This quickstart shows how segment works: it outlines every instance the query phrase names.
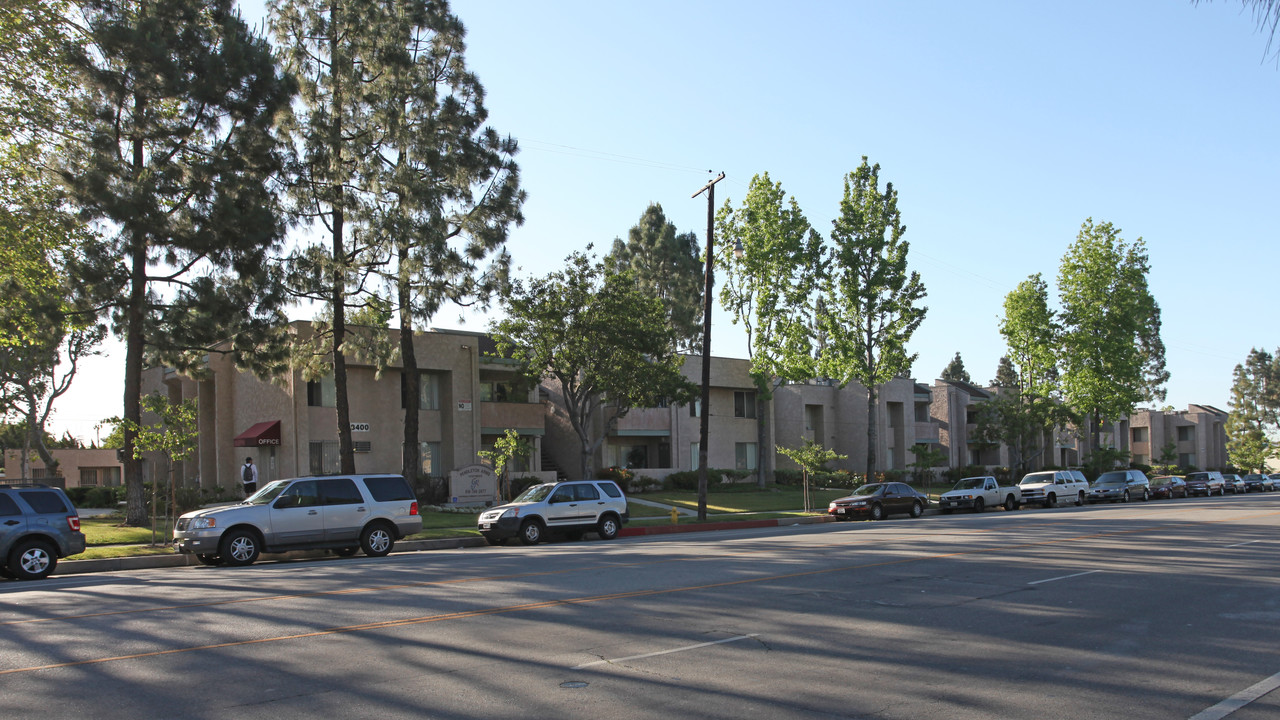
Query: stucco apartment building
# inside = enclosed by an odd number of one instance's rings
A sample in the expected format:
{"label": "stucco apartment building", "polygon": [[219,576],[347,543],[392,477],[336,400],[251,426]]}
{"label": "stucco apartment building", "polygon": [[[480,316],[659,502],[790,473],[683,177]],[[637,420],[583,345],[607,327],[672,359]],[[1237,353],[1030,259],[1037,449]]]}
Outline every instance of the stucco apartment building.
{"label": "stucco apartment building", "polygon": [[43,462],[33,450],[27,458],[27,467],[24,473],[21,450],[7,450],[5,454],[5,477],[11,480],[24,478],[65,488],[85,486],[117,486],[121,484],[123,465],[118,459],[116,449],[68,448],[50,449],[50,453],[58,463],[57,476],[51,476]]}
{"label": "stucco apartment building", "polygon": [[[1191,405],[1184,411],[1139,410],[1127,419],[1105,423],[1100,438],[1101,445],[1129,451],[1132,463],[1149,465],[1160,461],[1166,447],[1172,446],[1174,464],[1215,469],[1227,466],[1225,422],[1228,413],[1208,405]],[[975,417],[979,404],[990,401],[999,388],[981,388],[968,383],[938,379],[932,389],[931,415],[939,424],[938,447],[947,455],[947,466],[960,467],[966,465],[1011,466],[1008,449],[1002,446],[993,448],[974,441]],[[1080,436],[1071,428],[1062,428],[1055,432],[1043,451],[1030,465],[1034,468],[1050,466],[1067,467],[1078,466],[1088,454],[1090,438]]]}
{"label": "stucco apartment building", "polygon": [[[241,466],[248,456],[259,466],[259,483],[276,479],[339,471],[336,398],[332,376],[308,382],[298,370],[267,381],[237,369],[228,356],[209,355],[205,377],[191,378],[167,368],[152,368],[145,373],[143,392],[158,391],[174,402],[193,398],[198,404],[199,448],[197,457],[180,468],[179,476],[186,485],[239,487]],[[518,365],[494,356],[492,340],[481,334],[456,331],[429,331],[415,334],[415,348],[421,374],[419,432],[423,475],[441,477],[458,468],[483,463],[478,451],[488,448],[508,429],[515,429],[534,450],[530,463],[515,469],[537,473],[546,413],[538,389],[522,381]],[[398,472],[401,467],[404,412],[402,398],[403,366],[396,363],[378,373],[374,366],[351,356],[348,360],[348,394],[357,472]],[[149,477],[168,471],[160,458],[144,464]],[[293,323],[294,332],[310,332],[309,323]],[[398,332],[390,331],[391,342],[399,343]]]}
{"label": "stucco apartment building", "polygon": [[[867,391],[856,383],[843,387],[827,379],[781,385],[764,408],[768,414],[766,448],[801,446],[810,439],[849,457],[831,466],[857,472],[865,471],[867,452]],[[626,467],[655,480],[676,472],[696,470],[700,447],[700,404],[633,409],[617,421],[589,462],[593,468]],[[708,468],[758,471],[758,433],[756,389],[749,375],[748,360],[712,356],[709,408]],[[894,380],[880,388],[877,413],[876,466],[879,470],[904,469],[913,459],[910,449],[917,443],[937,442],[937,424],[928,416],[929,390],[906,378]],[[581,475],[581,442],[558,406],[559,390],[552,382],[543,386],[549,400],[545,447],[548,453],[569,478]],[[681,372],[693,382],[701,382],[702,357],[686,355]],[[766,454],[766,472],[779,468],[797,468],[787,457],[771,452]],[[609,407],[595,412],[595,437],[604,432]]]}

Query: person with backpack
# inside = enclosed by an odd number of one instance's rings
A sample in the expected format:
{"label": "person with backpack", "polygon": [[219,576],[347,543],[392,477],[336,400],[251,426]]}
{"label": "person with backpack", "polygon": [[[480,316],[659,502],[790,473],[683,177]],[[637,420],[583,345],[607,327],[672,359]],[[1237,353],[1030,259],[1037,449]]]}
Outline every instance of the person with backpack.
{"label": "person with backpack", "polygon": [[246,457],[245,463],[242,467],[242,483],[246,498],[253,494],[257,489],[258,472],[256,466],[253,461],[252,457]]}

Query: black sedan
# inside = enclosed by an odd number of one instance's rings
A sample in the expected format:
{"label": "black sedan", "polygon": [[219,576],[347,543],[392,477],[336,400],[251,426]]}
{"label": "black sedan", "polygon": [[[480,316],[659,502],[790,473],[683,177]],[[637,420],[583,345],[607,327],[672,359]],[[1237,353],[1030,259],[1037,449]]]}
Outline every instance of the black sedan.
{"label": "black sedan", "polygon": [[908,514],[913,518],[920,517],[929,503],[928,497],[902,482],[885,482],[864,485],[853,491],[852,495],[836,499],[829,504],[828,514],[838,520],[851,520],[858,517],[865,517],[874,520],[881,520],[891,514],[900,513]]}
{"label": "black sedan", "polygon": [[1176,476],[1158,476],[1151,479],[1149,485],[1150,496],[1154,499],[1170,499],[1179,497],[1184,498],[1188,497],[1187,485],[1183,478]]}

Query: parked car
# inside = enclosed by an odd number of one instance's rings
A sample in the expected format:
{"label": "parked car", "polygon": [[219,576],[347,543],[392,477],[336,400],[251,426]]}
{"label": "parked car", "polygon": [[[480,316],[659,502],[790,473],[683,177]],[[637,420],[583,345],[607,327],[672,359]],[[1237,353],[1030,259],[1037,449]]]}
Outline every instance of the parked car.
{"label": "parked car", "polygon": [[1008,511],[1017,510],[1021,504],[1021,492],[1019,486],[1001,487],[994,476],[978,476],[960,479],[952,489],[942,494],[939,499],[939,509],[945,515],[958,508],[968,508],[981,513],[986,506],[995,507],[1002,506]]}
{"label": "parked car", "polygon": [[1104,472],[1098,477],[1090,487],[1087,498],[1089,503],[1105,501],[1118,502],[1129,502],[1132,497],[1146,502],[1150,498],[1149,480],[1144,473],[1138,470],[1129,469]]}
{"label": "parked car", "polygon": [[85,552],[85,535],[81,532],[79,513],[61,488],[40,485],[0,485],[0,575],[21,580],[43,579],[53,572],[60,558]]}
{"label": "parked car", "polygon": [[1225,492],[1225,482],[1221,473],[1217,471],[1199,471],[1187,473],[1184,477],[1189,495],[1203,495],[1207,497],[1216,494],[1222,496]]}
{"label": "parked car", "polygon": [[1062,470],[1049,470],[1029,473],[1023,477],[1019,483],[1024,503],[1037,503],[1047,508],[1053,507],[1059,502],[1073,502],[1078,506],[1084,504],[1089,484],[1080,471]]}
{"label": "parked car", "polygon": [[1224,484],[1224,491],[1235,494],[1240,493],[1244,493],[1246,490],[1243,479],[1240,475],[1232,473],[1222,473]]}
{"label": "parked car", "polygon": [[929,503],[928,497],[906,484],[898,482],[885,482],[864,485],[853,491],[850,496],[839,498],[829,503],[828,514],[838,520],[851,520],[857,517],[865,517],[875,520],[881,520],[892,514],[906,513],[915,518],[921,516]]}
{"label": "parked car", "polygon": [[179,553],[194,554],[202,564],[239,566],[253,563],[262,552],[280,552],[302,549],[330,549],[346,557],[362,549],[370,558],[389,554],[396,540],[421,531],[422,523],[417,500],[412,489],[401,475],[346,475],[288,479],[272,482],[238,504],[194,511],[181,516],[175,525],[174,544]]}
{"label": "parked car", "polygon": [[1254,491],[1261,492],[1268,492],[1275,489],[1273,480],[1266,475],[1254,473],[1243,476],[1243,480],[1245,485],[1245,492],[1250,492]]}
{"label": "parked car", "polygon": [[509,503],[483,511],[477,519],[478,529],[490,545],[497,545],[512,537],[518,537],[523,545],[533,545],[543,540],[549,532],[560,533],[572,538],[580,538],[586,531],[594,531],[602,540],[614,539],[629,517],[626,498],[616,483],[608,480],[589,480],[539,484],[533,486]]}
{"label": "parked car", "polygon": [[1169,476],[1157,476],[1150,479],[1149,489],[1152,499],[1161,499],[1184,498],[1188,496],[1186,481],[1181,476]]}

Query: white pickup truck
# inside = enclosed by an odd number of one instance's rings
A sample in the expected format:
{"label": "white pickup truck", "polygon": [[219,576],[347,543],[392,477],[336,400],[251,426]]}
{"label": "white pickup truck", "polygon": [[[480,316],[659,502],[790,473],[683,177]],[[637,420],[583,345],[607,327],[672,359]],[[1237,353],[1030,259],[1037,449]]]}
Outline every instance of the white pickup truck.
{"label": "white pickup truck", "polygon": [[976,476],[962,479],[949,491],[940,495],[939,504],[941,513],[946,514],[957,508],[969,508],[976,512],[981,512],[987,507],[1003,506],[1008,511],[1019,509],[1022,501],[1022,494],[1019,486],[1001,487],[994,476]]}

